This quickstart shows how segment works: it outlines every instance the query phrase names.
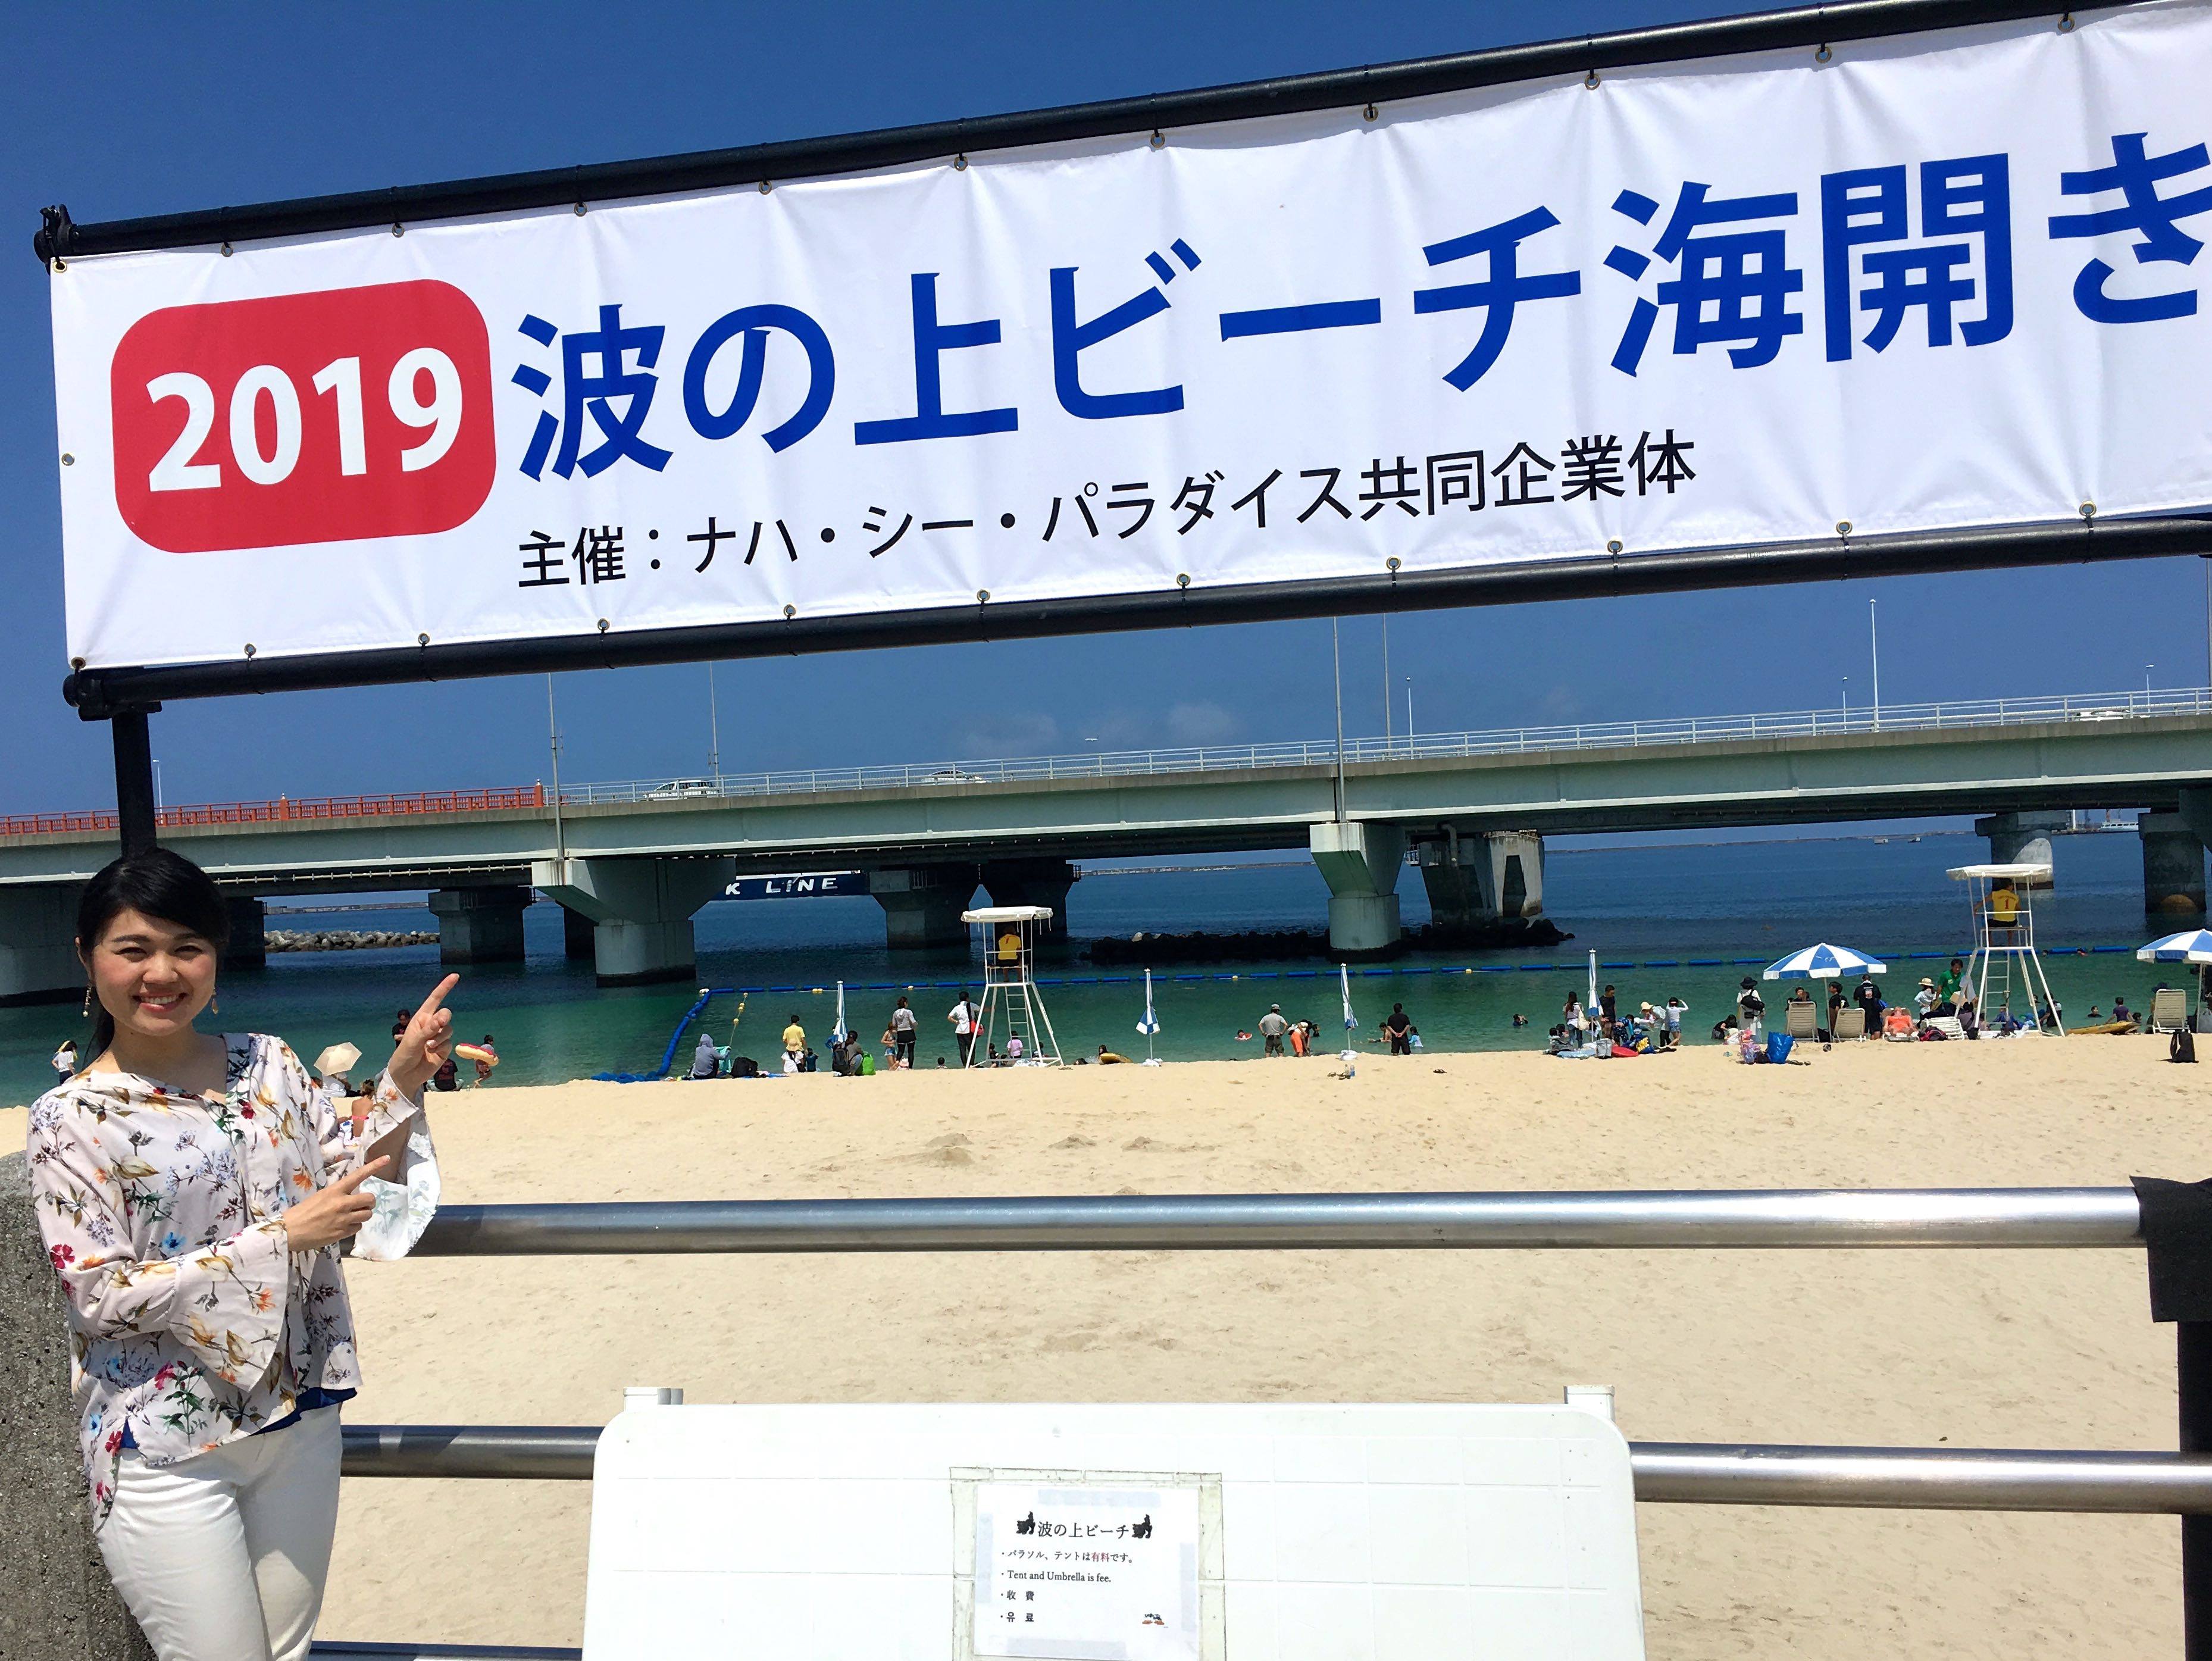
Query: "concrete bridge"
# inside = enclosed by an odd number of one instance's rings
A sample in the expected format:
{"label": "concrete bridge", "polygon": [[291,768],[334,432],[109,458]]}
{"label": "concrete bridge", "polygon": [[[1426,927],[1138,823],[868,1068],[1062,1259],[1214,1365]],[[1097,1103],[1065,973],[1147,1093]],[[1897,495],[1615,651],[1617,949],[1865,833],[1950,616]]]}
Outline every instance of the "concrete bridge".
{"label": "concrete bridge", "polygon": [[[571,787],[556,801],[542,788],[173,809],[162,815],[161,838],[205,867],[235,896],[234,960],[257,960],[265,897],[428,888],[448,962],[520,958],[522,910],[538,891],[567,909],[572,954],[592,954],[605,983],[690,978],[693,913],[741,873],[840,863],[867,869],[893,946],[929,946],[963,940],[958,915],[981,882],[996,903],[1065,905],[1076,859],[1304,848],[1328,882],[1331,945],[1349,956],[1387,953],[1400,941],[1398,880],[1412,849],[1439,920],[1472,922],[1541,911],[1543,835],[1980,814],[1995,858],[2018,858],[2075,808],[2141,808],[2148,909],[2203,910],[2204,842],[2212,837],[2212,690],[2189,690],[1534,728],[1316,744],[1229,746]],[[69,946],[74,888],[116,851],[112,813],[0,819],[0,1000],[74,994],[82,983]]]}

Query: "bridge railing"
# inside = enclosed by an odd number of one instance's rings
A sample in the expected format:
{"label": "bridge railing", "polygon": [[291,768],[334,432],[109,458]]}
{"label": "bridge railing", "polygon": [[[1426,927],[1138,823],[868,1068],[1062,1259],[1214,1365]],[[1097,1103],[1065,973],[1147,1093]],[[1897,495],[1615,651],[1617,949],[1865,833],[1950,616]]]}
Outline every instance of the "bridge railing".
{"label": "bridge railing", "polygon": [[[526,810],[546,807],[549,799],[542,783],[527,786],[306,798],[281,797],[269,800],[165,806],[156,811],[157,828],[205,827],[325,819]],[[0,817],[0,835],[116,830],[118,818],[112,809]]]}
{"label": "bridge railing", "polygon": [[[2212,688],[2183,688],[2095,694],[1990,699],[1512,727],[1347,739],[1340,750],[1345,764],[1442,760],[1492,755],[1990,727],[2059,721],[2116,722],[2161,716],[2212,714]],[[559,796],[565,805],[628,804],[939,785],[998,784],[1336,764],[1340,750],[1334,740],[1090,751],[1070,755],[799,770],[563,785]],[[542,785],[167,806],[157,816],[161,829],[416,815],[543,810],[551,802]],[[112,809],[0,817],[0,836],[115,831],[118,822]]]}
{"label": "bridge railing", "polygon": [[[1001,1197],[459,1206],[443,1208],[416,1250],[425,1256],[1170,1250],[2123,1248],[2142,1245],[2141,1207],[2130,1189],[2063,1189]],[[2212,1456],[2190,1430],[2212,1421],[2212,1325],[2181,1325],[2181,1452],[1632,1443],[1630,1450],[1638,1502],[2170,1514],[2183,1516],[2183,1586],[2191,1658],[2212,1655]],[[352,1426],[344,1430],[346,1476],[588,1480],[599,1431],[591,1427]],[[465,1646],[372,1646],[319,1643],[317,1655],[518,1655],[525,1652]],[[574,1651],[527,1652],[567,1661]]]}
{"label": "bridge railing", "polygon": [[[2185,688],[2096,694],[1954,701],[1856,708],[1568,724],[1347,739],[1341,748],[1345,764],[1454,759],[1488,755],[1978,727],[2069,721],[2102,722],[2212,712],[2212,688]],[[1089,751],[1071,755],[799,770],[563,785],[564,804],[627,803],[939,785],[999,784],[1268,768],[1334,766],[1340,752],[1333,739]]]}

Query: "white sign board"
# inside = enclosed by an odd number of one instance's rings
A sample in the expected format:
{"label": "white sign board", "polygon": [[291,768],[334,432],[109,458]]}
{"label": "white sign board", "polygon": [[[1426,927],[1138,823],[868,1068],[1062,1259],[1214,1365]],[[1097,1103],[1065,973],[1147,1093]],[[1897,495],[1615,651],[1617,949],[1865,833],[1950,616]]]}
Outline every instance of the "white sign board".
{"label": "white sign board", "polygon": [[670,1657],[762,1656],[782,1661],[968,1661],[981,1656],[1087,1661],[1639,1661],[1644,1646],[1628,1446],[1607,1420],[1552,1407],[1211,1405],[660,1406],[624,1412],[601,1438],[595,1469],[584,1652],[586,1661],[667,1661]]}
{"label": "white sign board", "polygon": [[2212,223],[2212,7],[2168,3],[1765,53],[932,161],[817,179],[261,242],[75,259],[52,277],[70,654],[96,668],[881,613],[1328,580],[1877,533],[2202,509],[2212,505],[2212,319],[2199,240]]}
{"label": "white sign board", "polygon": [[974,1651],[978,1655],[1035,1658],[1038,1661],[1200,1661],[1200,1488],[1142,1488],[1122,1482],[992,1482],[980,1484],[975,1494]]}

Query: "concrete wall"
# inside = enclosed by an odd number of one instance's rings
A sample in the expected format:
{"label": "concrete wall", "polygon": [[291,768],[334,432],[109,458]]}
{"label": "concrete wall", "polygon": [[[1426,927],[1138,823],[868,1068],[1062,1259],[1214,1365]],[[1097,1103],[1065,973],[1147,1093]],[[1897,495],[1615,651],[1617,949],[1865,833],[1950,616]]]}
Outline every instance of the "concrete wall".
{"label": "concrete wall", "polygon": [[112,1587],[93,1540],[68,1389],[69,1341],[59,1285],[46,1259],[31,1209],[27,1167],[21,1153],[0,1158],[0,1656],[9,1661],[153,1661],[153,1652]]}

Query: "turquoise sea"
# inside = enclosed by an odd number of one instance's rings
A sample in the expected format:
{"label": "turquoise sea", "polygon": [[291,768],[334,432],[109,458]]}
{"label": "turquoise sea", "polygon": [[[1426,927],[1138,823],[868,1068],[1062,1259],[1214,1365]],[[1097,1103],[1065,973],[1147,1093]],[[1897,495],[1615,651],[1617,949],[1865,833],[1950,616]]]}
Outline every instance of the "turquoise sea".
{"label": "turquoise sea", "polygon": [[[1573,941],[1530,951],[1420,954],[1352,972],[1359,1039],[1371,1038],[1393,1002],[1402,1002],[1431,1050],[1539,1048],[1568,990],[1583,986],[1589,949],[1627,1004],[1683,996],[1698,1034],[1729,1006],[1740,977],[1819,939],[1864,949],[1891,963],[1884,989],[1899,999],[1967,942],[1966,899],[1945,869],[1986,857],[1984,843],[1967,834],[1555,849],[1547,858],[1546,912]],[[698,914],[699,985],[744,989],[712,998],[702,1017],[740,1051],[767,1058],[792,1013],[818,1038],[833,1023],[836,982],[846,982],[849,1022],[872,1039],[900,991],[922,1013],[921,1066],[956,1056],[944,1015],[974,968],[963,953],[890,955],[875,901],[853,897],[715,902]],[[463,1037],[495,1036],[503,1086],[656,1067],[698,986],[599,991],[588,964],[565,960],[558,909],[541,904],[526,914],[527,963],[466,969],[453,1000]],[[218,1025],[281,1033],[307,1057],[342,1039],[380,1060],[395,1009],[416,1003],[440,975],[434,946],[375,952],[272,955],[268,969],[224,975]],[[2142,916],[2139,842],[2129,833],[2057,838],[2056,893],[2037,905],[2050,977],[2070,1021],[2121,994],[2139,1006],[2172,969],[2136,963],[2132,948],[2164,928]],[[1228,868],[1090,872],[1073,889],[1069,908],[1075,941],[1144,932],[1319,927],[1326,916],[1326,885],[1308,862]],[[1334,965],[1305,962],[1156,969],[1157,1053],[1167,1061],[1253,1056],[1258,1044],[1237,1041],[1273,1001],[1317,1023],[1333,1046],[1341,1029]],[[1077,952],[1039,969],[1048,1008],[1065,1054],[1144,1053],[1140,971],[1089,965]],[[23,1103],[52,1081],[46,1060],[62,1037],[82,1031],[74,1005],[0,1009],[0,1102]],[[385,910],[271,916],[270,928],[434,928],[426,909],[397,904]],[[1419,873],[1407,869],[1400,885],[1408,926],[1427,920]]]}

